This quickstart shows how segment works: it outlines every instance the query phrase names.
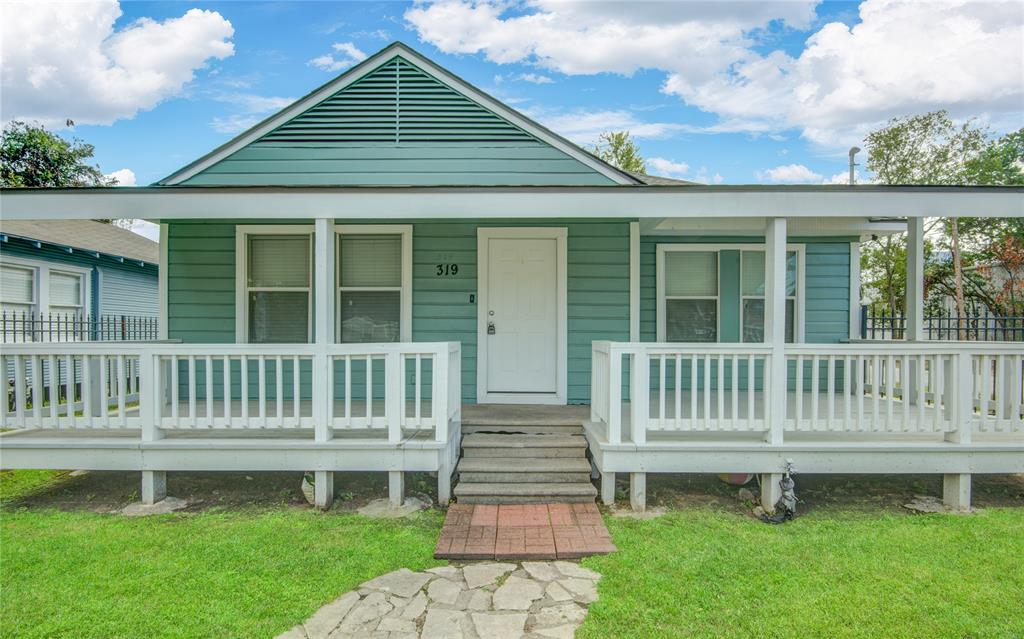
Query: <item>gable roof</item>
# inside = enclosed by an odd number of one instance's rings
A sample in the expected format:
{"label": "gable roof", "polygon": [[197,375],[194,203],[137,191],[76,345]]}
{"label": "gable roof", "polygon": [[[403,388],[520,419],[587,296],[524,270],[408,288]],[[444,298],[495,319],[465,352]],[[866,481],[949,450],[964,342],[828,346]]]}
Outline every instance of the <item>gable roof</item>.
{"label": "gable roof", "polygon": [[636,178],[597,158],[576,145],[479,90],[401,43],[396,42],[243,133],[160,181],[157,185],[176,185],[181,184],[253,143],[264,142],[322,143],[327,142],[380,142],[457,141],[471,136],[484,142],[538,141],[558,150],[614,184],[633,185],[642,183]]}
{"label": "gable roof", "polygon": [[16,237],[76,249],[155,264],[159,264],[159,244],[129,230],[112,225],[92,220],[69,220],[51,221],[29,220],[0,220],[0,235]]}

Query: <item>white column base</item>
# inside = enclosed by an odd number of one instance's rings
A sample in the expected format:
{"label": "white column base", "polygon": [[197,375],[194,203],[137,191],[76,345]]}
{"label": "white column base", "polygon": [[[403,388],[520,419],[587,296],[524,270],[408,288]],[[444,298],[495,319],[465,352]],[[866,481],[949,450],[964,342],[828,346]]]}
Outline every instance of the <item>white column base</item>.
{"label": "white column base", "polygon": [[953,511],[964,512],[970,511],[971,507],[971,474],[943,474],[943,501],[945,506]]}
{"label": "white column base", "polygon": [[761,485],[760,504],[762,508],[766,513],[771,514],[775,513],[775,507],[782,496],[782,489],[780,483],[783,477],[782,473],[765,473],[760,476]]}
{"label": "white column base", "polygon": [[605,472],[601,474],[601,496],[602,502],[607,506],[613,506],[615,502],[615,473],[611,472]]}
{"label": "white column base", "polygon": [[394,507],[400,507],[404,501],[404,471],[389,471],[389,487],[388,491],[390,504]]}
{"label": "white column base", "polygon": [[630,505],[633,510],[639,512],[644,512],[646,509],[646,473],[630,473]]}
{"label": "white column base", "polygon": [[334,473],[331,471],[315,471],[314,476],[314,503],[316,507],[325,510],[329,509],[333,504],[334,492]]}
{"label": "white column base", "polygon": [[163,500],[166,496],[166,471],[142,471],[142,479],[141,500],[144,505],[152,505]]}
{"label": "white column base", "polygon": [[451,483],[452,469],[446,465],[437,472],[438,505],[443,508],[447,506],[451,498],[452,482]]}

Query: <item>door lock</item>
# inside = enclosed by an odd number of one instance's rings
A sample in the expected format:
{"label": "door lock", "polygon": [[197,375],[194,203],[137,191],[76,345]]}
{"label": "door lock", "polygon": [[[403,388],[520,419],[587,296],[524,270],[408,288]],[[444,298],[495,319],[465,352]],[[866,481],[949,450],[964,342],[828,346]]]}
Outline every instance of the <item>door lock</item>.
{"label": "door lock", "polygon": [[495,335],[496,333],[495,325],[493,321],[488,321],[487,328],[487,334],[490,335]]}

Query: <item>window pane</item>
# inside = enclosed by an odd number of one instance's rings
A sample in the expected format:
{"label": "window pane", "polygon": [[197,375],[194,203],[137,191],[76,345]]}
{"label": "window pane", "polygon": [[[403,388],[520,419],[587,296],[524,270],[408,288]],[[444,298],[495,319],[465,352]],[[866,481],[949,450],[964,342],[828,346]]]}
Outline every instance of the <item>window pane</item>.
{"label": "window pane", "polygon": [[305,235],[279,236],[262,235],[249,237],[248,280],[250,287],[308,287],[311,279],[310,246],[310,238]]}
{"label": "window pane", "polygon": [[[765,304],[764,299],[744,299],[742,313],[742,342],[760,343],[764,342],[765,310]],[[795,300],[786,299],[786,316],[785,341],[792,344],[795,340]]]}
{"label": "window pane", "polygon": [[[761,251],[743,251],[741,255],[741,273],[742,295],[749,296],[765,295],[765,253]],[[797,255],[796,251],[789,251],[786,257],[786,296],[795,296],[797,284]]]}
{"label": "window pane", "polygon": [[401,235],[381,235],[347,236],[343,235],[340,244],[341,257],[339,262],[341,271],[339,277],[340,287],[398,287],[402,285],[401,272]]}
{"label": "window pane", "polygon": [[0,266],[0,299],[5,302],[31,304],[34,300],[34,270],[9,266]]}
{"label": "window pane", "polygon": [[761,251],[742,251],[741,256],[741,273],[742,295],[749,296],[753,296],[764,295],[765,287],[765,253]]}
{"label": "window pane", "polygon": [[672,342],[717,342],[717,300],[695,299],[687,300],[671,299],[666,301],[666,340]]}
{"label": "window pane", "polygon": [[82,304],[81,297],[82,277],[75,275],[51,271],[49,280],[50,284],[50,299],[51,313],[56,306],[79,306]]}
{"label": "window pane", "polygon": [[308,343],[309,304],[308,292],[250,292],[249,297],[249,343]]}
{"label": "window pane", "polygon": [[401,300],[399,291],[374,292],[352,291],[342,291],[340,314],[341,330],[341,339],[342,343],[395,342],[399,341],[400,315]]}
{"label": "window pane", "polygon": [[717,264],[718,256],[716,252],[690,251],[665,251],[665,294],[669,296],[718,296]]}

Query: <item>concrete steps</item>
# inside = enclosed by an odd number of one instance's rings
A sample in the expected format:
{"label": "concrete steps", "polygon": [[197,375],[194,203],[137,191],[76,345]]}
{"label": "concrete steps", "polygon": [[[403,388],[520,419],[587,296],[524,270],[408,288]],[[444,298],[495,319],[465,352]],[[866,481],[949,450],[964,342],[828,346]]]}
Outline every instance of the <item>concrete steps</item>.
{"label": "concrete steps", "polygon": [[507,426],[489,423],[472,425],[467,431],[464,424],[463,455],[457,468],[459,480],[453,491],[461,503],[503,504],[560,502],[592,502],[598,493],[590,481],[590,464],[586,457],[587,443],[579,424],[511,424]]}

